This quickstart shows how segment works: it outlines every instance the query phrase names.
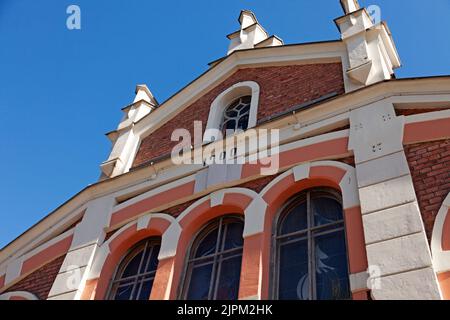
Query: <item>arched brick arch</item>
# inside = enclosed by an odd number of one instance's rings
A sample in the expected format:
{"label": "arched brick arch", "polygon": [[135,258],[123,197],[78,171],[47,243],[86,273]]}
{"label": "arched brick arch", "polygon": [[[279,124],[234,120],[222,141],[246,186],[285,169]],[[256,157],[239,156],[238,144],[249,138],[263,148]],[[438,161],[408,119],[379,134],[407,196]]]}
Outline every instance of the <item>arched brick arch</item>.
{"label": "arched brick arch", "polygon": [[[254,232],[260,232],[257,225],[255,226],[255,215],[254,210],[257,208],[266,208],[263,199],[255,192],[251,190],[243,188],[230,188],[217,191],[198,200],[185,210],[177,219],[182,229],[177,252],[188,252],[190,244],[197,231],[201,229],[208,221],[226,214],[238,214],[243,215],[245,220],[244,227],[244,243],[239,294],[239,299],[244,299],[258,294],[259,288],[259,270],[260,266],[259,249],[256,253],[251,237]],[[175,258],[174,280],[170,297],[172,299],[176,299],[182,285],[181,280],[181,274],[185,267],[185,254],[178,254]]]}
{"label": "arched brick arch", "polygon": [[39,300],[37,296],[29,292],[23,291],[15,291],[11,292],[7,292],[0,295],[0,300]]}
{"label": "arched brick arch", "polygon": [[160,252],[158,257],[159,261],[150,299],[167,299],[167,287],[171,280],[173,265],[173,258],[176,252],[176,247],[181,230],[176,220],[171,215],[158,213],[145,215],[134,221],[127,224],[120,229],[109,239],[98,248],[82,295],[82,299],[105,299],[108,287],[114,272],[121,259],[131,247],[143,239],[154,236],[159,236],[162,238]]}
{"label": "arched brick arch", "polygon": [[[357,184],[356,173],[354,168],[344,163],[333,161],[317,161],[296,166],[276,178],[263,189],[260,194],[265,202],[267,203],[267,207],[265,211],[260,212],[260,217],[263,221],[264,226],[264,230],[261,234],[263,268],[262,273],[262,298],[269,298],[269,291],[270,281],[269,277],[270,271],[271,239],[273,224],[276,215],[287,200],[296,194],[304,190],[316,187],[329,187],[338,190],[342,195],[345,224],[348,246],[349,264],[350,274],[355,275],[366,272],[368,266],[365,245],[363,226]],[[353,285],[354,292],[354,297],[359,296],[361,288],[357,285]]]}
{"label": "arched brick arch", "polygon": [[433,229],[431,243],[431,248],[433,260],[433,264],[438,277],[444,299],[450,300],[450,193],[444,201],[436,217]]}

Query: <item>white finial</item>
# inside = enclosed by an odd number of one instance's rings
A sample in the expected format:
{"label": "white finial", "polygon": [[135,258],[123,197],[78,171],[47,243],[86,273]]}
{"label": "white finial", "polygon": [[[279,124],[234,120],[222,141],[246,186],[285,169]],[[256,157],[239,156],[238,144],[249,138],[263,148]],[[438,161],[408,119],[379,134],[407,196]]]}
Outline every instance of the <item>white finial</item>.
{"label": "white finial", "polygon": [[241,10],[238,20],[240,24],[240,29],[228,35],[227,36],[230,41],[227,55],[237,50],[249,49],[257,47],[263,47],[276,46],[283,45],[283,41],[279,38],[275,36],[270,36],[267,32],[259,23],[254,13],[248,10]]}
{"label": "white finial", "polygon": [[155,106],[158,104],[156,100],[151,92],[145,84],[141,84],[136,86],[136,90],[135,91],[136,95],[133,103],[138,101],[143,100]]}
{"label": "white finial", "polygon": [[341,5],[345,13],[346,14],[347,14],[351,13],[360,9],[360,4],[359,6],[358,0],[340,0]]}
{"label": "white finial", "polygon": [[246,28],[258,22],[254,13],[248,10],[242,10],[238,19],[240,24],[241,24],[241,30]]}

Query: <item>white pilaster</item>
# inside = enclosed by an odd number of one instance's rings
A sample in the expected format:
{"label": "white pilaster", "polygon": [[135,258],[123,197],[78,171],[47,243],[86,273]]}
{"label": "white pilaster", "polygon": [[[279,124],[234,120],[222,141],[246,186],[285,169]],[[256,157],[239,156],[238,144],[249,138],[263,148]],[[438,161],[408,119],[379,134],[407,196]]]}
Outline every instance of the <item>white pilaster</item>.
{"label": "white pilaster", "polygon": [[[432,259],[407,161],[404,153],[402,140],[403,136],[404,117],[396,117],[393,104],[382,101],[351,111],[350,116],[350,128],[349,149],[354,151],[363,223],[369,269],[375,271],[370,273],[370,281],[373,285],[371,289],[373,297],[378,300],[391,299],[441,299],[437,278],[432,271]],[[427,279],[420,282],[416,279]]]}
{"label": "white pilaster", "polygon": [[91,267],[92,261],[98,247],[103,240],[105,235],[104,228],[107,226],[115,201],[113,197],[105,197],[96,199],[88,203],[85,213],[82,220],[76,227],[72,243],[68,252],[50,291],[48,299],[55,300],[79,299],[80,298]]}

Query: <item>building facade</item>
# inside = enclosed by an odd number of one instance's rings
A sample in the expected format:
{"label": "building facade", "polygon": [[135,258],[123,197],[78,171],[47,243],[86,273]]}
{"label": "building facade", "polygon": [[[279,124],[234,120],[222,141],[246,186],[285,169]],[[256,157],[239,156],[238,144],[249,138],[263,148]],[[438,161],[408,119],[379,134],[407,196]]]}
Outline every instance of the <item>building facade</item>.
{"label": "building facade", "polygon": [[228,35],[230,43],[226,56],[211,63],[207,71],[160,105],[146,85],[137,85],[134,102],[123,108],[123,117],[116,130],[106,134],[112,143],[111,155],[101,166],[102,175],[98,182],[85,188],[1,250],[0,257],[0,299],[397,299],[450,299],[450,77],[396,79],[394,70],[400,67],[400,59],[386,23],[374,21],[365,8],[361,8],[356,0],[340,0],[345,14],[335,20],[342,39],[334,41],[286,45],[279,37],[269,35],[251,11],[242,11],[239,17],[240,30]]}

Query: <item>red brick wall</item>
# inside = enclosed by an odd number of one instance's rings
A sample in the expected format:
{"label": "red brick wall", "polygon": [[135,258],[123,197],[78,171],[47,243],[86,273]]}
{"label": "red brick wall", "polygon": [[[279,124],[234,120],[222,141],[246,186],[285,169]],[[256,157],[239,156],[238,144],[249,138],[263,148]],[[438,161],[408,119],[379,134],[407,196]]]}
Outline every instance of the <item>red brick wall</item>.
{"label": "red brick wall", "polygon": [[405,147],[405,151],[411,172],[418,200],[428,239],[431,240],[432,232],[436,216],[445,198],[450,191],[450,139],[432,142],[422,143],[410,145]]}
{"label": "red brick wall", "polygon": [[314,100],[331,93],[336,92],[340,94],[344,93],[344,84],[342,74],[342,67],[340,63],[331,63],[327,64],[302,65],[267,67],[241,69],[210,91],[187,108],[143,140],[132,167],[138,166],[152,159],[169,153],[177,143],[169,140],[175,128],[184,128],[193,132],[193,124],[195,120],[202,121],[205,127],[208,118],[210,105],[219,94],[234,84],[243,81],[256,81],[260,86],[260,97],[258,109],[258,120],[288,109],[302,103]]}
{"label": "red brick wall", "polygon": [[49,293],[57,275],[63,262],[65,258],[65,255],[56,259],[37,270],[32,273],[11,287],[5,292],[20,291],[26,291],[34,294],[40,299],[47,299]]}

